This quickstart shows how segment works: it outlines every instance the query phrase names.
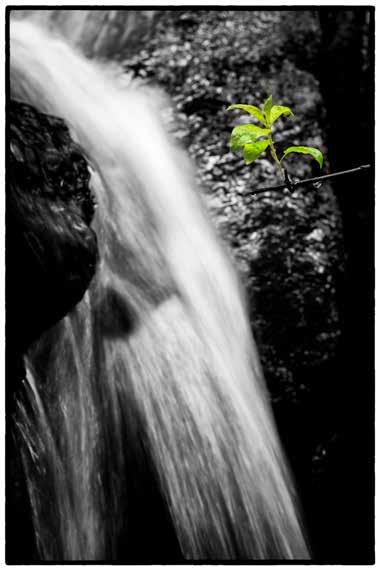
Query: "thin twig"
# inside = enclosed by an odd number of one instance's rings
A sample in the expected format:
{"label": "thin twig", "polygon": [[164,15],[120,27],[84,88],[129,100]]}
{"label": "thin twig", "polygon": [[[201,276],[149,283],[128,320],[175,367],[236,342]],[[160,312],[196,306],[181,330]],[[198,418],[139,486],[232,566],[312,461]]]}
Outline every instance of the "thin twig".
{"label": "thin twig", "polygon": [[289,188],[289,183],[284,183],[280,185],[271,187],[260,188],[252,191],[253,194],[263,193],[262,192],[282,190],[286,188],[293,191],[295,187],[302,185],[308,185],[335,177],[351,174],[364,170],[371,168],[371,165],[367,164],[368,165],[363,165],[353,169],[347,170],[325,175],[319,177],[315,177],[307,179],[294,182],[291,183],[291,188]]}

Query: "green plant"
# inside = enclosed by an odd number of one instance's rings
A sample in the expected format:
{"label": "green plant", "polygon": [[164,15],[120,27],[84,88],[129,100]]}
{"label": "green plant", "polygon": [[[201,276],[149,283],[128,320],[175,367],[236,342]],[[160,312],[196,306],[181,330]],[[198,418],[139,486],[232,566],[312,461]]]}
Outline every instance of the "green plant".
{"label": "green plant", "polygon": [[252,105],[240,104],[234,104],[229,106],[227,110],[238,109],[246,112],[259,121],[262,126],[251,124],[238,125],[232,130],[230,142],[231,150],[235,152],[242,150],[245,163],[249,164],[253,162],[268,148],[271,156],[283,175],[284,171],[282,164],[285,158],[292,153],[308,154],[316,160],[321,168],[323,164],[323,156],[320,150],[314,147],[298,146],[291,146],[286,148],[281,159],[278,157],[273,139],[272,128],[273,124],[282,116],[286,117],[290,116],[294,116],[290,108],[278,105],[273,105],[271,94],[264,103],[262,109]]}

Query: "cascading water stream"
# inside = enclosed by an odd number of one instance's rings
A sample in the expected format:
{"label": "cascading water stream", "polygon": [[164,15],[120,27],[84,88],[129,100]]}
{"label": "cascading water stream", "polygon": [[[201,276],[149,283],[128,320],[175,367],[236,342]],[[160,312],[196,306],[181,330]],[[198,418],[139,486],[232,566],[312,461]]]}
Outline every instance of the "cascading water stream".
{"label": "cascading water stream", "polygon": [[[173,527],[182,556],[188,559],[308,559],[292,486],[276,434],[239,282],[203,211],[185,156],[173,146],[158,117],[162,96],[133,84],[123,88],[107,68],[89,61],[67,45],[30,22],[11,22],[11,96],[64,119],[93,167],[92,185],[99,203],[93,225],[98,237],[100,265],[88,291],[75,310],[37,342],[26,355],[29,402],[19,401],[17,423],[24,442],[22,450],[38,546],[43,559],[98,560],[127,558],[132,545],[136,497],[143,497],[150,476],[156,483],[167,514],[166,524]],[[152,537],[157,525],[152,509]]]}

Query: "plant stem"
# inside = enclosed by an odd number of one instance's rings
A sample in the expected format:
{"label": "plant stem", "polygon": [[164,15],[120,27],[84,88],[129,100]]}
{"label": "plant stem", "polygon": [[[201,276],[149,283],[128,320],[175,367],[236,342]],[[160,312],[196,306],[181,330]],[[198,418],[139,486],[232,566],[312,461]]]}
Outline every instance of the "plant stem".
{"label": "plant stem", "polygon": [[274,145],[272,137],[272,134],[270,134],[269,139],[269,144],[271,155],[276,164],[279,169],[282,176],[283,176],[283,169],[281,165],[280,161],[277,155]]}
{"label": "plant stem", "polygon": [[269,142],[270,152],[273,159],[279,170],[281,175],[285,181],[287,183],[287,179],[285,171],[282,166],[275,149],[273,140],[272,135],[272,130],[270,126],[269,127],[271,130],[269,137]]}

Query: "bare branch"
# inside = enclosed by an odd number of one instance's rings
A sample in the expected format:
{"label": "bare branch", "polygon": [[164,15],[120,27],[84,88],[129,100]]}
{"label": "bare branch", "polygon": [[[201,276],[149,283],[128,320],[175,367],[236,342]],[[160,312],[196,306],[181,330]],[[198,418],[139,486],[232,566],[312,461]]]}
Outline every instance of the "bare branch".
{"label": "bare branch", "polygon": [[351,174],[365,170],[371,168],[371,164],[366,164],[368,165],[363,165],[356,168],[320,176],[294,182],[291,182],[289,178],[287,179],[286,183],[279,185],[271,187],[260,188],[255,190],[252,190],[252,194],[256,194],[265,192],[270,191],[278,191],[286,189],[293,191],[297,187],[303,185],[310,185],[322,181],[336,177]]}

